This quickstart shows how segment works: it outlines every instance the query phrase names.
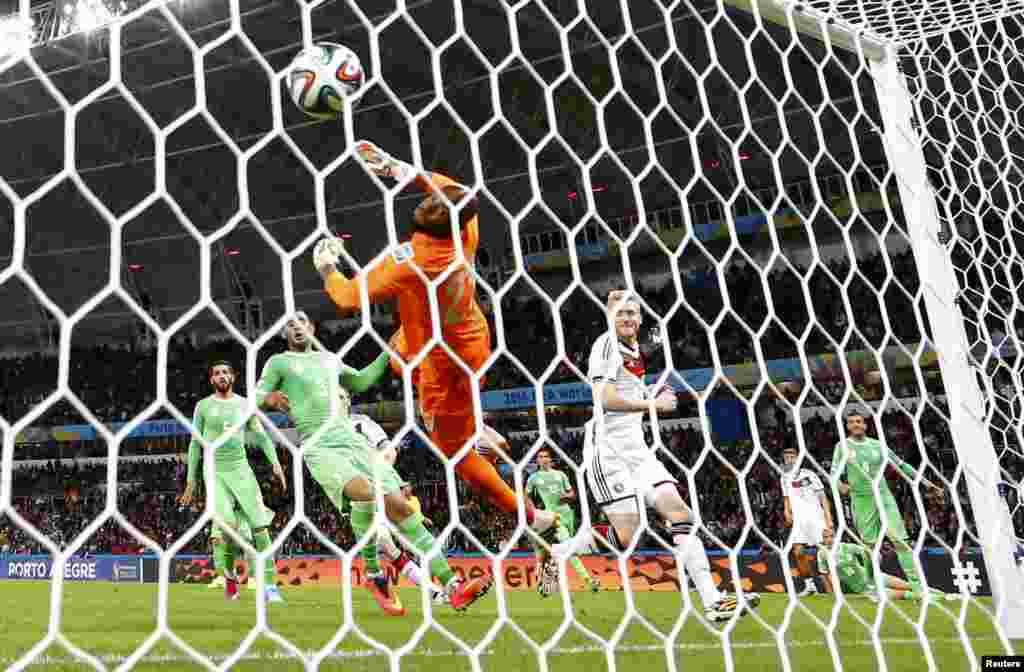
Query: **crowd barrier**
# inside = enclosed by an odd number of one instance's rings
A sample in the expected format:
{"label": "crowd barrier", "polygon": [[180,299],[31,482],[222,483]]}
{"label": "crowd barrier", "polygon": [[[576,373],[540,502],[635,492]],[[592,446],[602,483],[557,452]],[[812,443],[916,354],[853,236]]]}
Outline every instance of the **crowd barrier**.
{"label": "crowd barrier", "polygon": [[[979,551],[968,551],[955,559],[942,549],[925,549],[920,556],[927,580],[932,587],[948,592],[960,592],[961,588],[974,595],[991,595],[985,564]],[[63,570],[66,581],[102,581],[156,583],[159,579],[159,562],[156,556],[124,556],[99,555],[69,558]],[[281,558],[276,561],[278,582],[285,587],[336,586],[343,580],[342,561],[336,557],[311,555]],[[674,557],[666,553],[638,553],[626,561],[627,580],[635,591],[678,591],[679,583]],[[782,563],[776,554],[744,551],[736,559],[743,590],[767,593],[786,591]],[[0,580],[48,580],[55,568],[49,555],[0,555]],[[536,564],[531,554],[513,554],[498,565],[498,572],[506,590],[531,590],[537,586]],[[172,583],[207,584],[214,578],[211,557],[203,555],[177,556],[172,562],[170,576]],[[622,589],[624,581],[617,560],[602,556],[582,556],[583,561],[589,572],[598,577],[606,590]],[[455,573],[472,578],[494,573],[494,567],[486,556],[456,555],[448,558]],[[711,564],[715,582],[725,590],[734,590],[728,555],[711,553]],[[882,555],[882,570],[899,577],[901,572],[894,556]],[[364,579],[362,559],[352,561],[352,582],[358,585]],[[582,589],[581,582],[570,567],[568,580],[571,588]],[[407,579],[389,571],[392,582],[404,587],[411,587]],[[244,577],[246,573],[245,563],[240,561],[238,569]]]}

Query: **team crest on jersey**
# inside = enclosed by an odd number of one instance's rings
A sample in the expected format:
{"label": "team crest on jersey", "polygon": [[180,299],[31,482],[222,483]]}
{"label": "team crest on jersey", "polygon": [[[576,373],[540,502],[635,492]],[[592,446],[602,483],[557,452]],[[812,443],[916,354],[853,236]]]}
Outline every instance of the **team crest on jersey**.
{"label": "team crest on jersey", "polygon": [[414,251],[411,243],[406,242],[393,250],[392,256],[396,264],[404,263],[413,258],[414,254]]}
{"label": "team crest on jersey", "polygon": [[645,363],[642,356],[638,357],[634,357],[624,354],[623,359],[625,369],[638,378],[642,379],[645,374]]}

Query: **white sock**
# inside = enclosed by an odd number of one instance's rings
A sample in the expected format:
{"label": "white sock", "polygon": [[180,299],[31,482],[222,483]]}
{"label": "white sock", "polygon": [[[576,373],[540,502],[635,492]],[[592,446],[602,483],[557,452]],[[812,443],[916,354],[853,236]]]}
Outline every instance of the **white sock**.
{"label": "white sock", "polygon": [[423,582],[423,574],[419,565],[410,560],[403,566],[401,573],[409,579],[415,585],[420,586]]}
{"label": "white sock", "polygon": [[[678,523],[671,526],[673,541],[679,554],[682,558],[686,571],[693,580],[705,608],[709,608],[720,600],[722,595],[715,585],[710,571],[710,567],[705,548],[701,539],[697,534],[691,534],[692,524],[688,523]],[[680,577],[680,583],[684,585],[685,577]]]}

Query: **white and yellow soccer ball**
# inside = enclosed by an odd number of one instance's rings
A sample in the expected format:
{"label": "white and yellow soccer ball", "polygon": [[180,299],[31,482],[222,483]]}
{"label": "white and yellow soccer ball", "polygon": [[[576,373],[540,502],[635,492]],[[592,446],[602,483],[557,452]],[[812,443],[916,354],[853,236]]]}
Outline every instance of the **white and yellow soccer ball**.
{"label": "white and yellow soccer ball", "polygon": [[365,80],[365,75],[360,59],[354,51],[340,44],[325,42],[319,42],[299,53],[292,62],[287,73],[287,81],[293,102],[308,116],[318,119],[336,118],[348,106],[352,96],[361,89]]}

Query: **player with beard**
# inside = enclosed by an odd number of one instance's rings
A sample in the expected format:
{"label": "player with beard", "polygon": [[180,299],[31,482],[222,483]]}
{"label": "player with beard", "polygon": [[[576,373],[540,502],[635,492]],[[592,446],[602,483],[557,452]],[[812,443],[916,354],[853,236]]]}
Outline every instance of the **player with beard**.
{"label": "player with beard", "polygon": [[[224,439],[213,451],[214,479],[212,486],[215,517],[238,531],[240,519],[251,529],[253,547],[261,552],[271,545],[268,527],[273,518],[264,504],[260,487],[246,456],[246,442],[251,441],[259,445],[272,467],[274,475],[283,489],[287,490],[287,483],[273,444],[257,417],[246,417],[246,398],[234,394],[235,373],[232,365],[225,361],[216,361],[209,367],[208,374],[214,393],[197,403],[192,422],[196,434],[189,445],[187,484],[180,501],[184,505],[190,505],[193,499],[203,441],[208,445]],[[215,569],[224,580],[225,597],[230,600],[238,599],[238,583],[234,568],[235,545],[229,539],[225,539],[220,522],[214,522],[211,531]],[[265,568],[267,602],[283,602],[274,581],[275,569],[273,559],[268,557]],[[251,568],[250,574],[255,575],[255,568]]]}
{"label": "player with beard", "polygon": [[[351,525],[358,539],[364,537],[371,527],[376,509],[376,490],[382,492],[386,517],[396,526],[409,546],[424,554],[433,546],[434,538],[424,526],[422,514],[413,509],[401,491],[401,480],[392,466],[381,460],[367,438],[358,432],[347,412],[340,408],[339,385],[357,394],[370,388],[388,370],[388,356],[383,354],[367,367],[358,371],[339,362],[333,354],[315,349],[312,341],[314,327],[306,315],[300,312],[285,326],[284,335],[288,342],[288,351],[272,356],[265,366],[257,387],[256,399],[259,406],[290,414],[302,441],[302,460],[340,514],[351,503]],[[462,611],[488,592],[492,582],[489,576],[464,581],[455,575],[444,557],[435,556],[430,565],[431,574],[441,580],[453,608]],[[369,580],[367,586],[382,609],[390,615],[404,615],[405,609],[379,565],[376,539],[369,539],[361,551]]]}

